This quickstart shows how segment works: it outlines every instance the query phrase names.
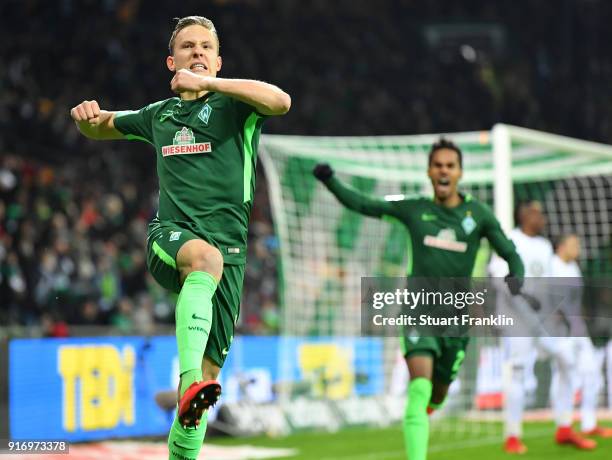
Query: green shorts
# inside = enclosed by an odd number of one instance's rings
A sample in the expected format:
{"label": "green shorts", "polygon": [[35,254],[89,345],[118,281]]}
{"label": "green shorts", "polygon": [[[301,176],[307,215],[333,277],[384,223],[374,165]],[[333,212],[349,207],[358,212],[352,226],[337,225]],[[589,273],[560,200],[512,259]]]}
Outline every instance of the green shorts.
{"label": "green shorts", "polygon": [[442,383],[449,384],[455,379],[462,363],[465,357],[465,352],[470,338],[460,337],[419,337],[414,335],[415,328],[404,328],[404,334],[401,338],[402,352],[406,358],[417,355],[428,355],[432,356],[434,360],[433,379]]}
{"label": "green shorts", "polygon": [[[213,319],[207,345],[204,354],[221,368],[229,351],[234,334],[235,326],[239,318],[240,306],[245,269],[245,265],[229,265],[225,264],[223,270],[223,275],[213,297]],[[206,238],[196,234],[190,230],[173,223],[152,222],[149,226],[147,238],[147,268],[156,281],[163,287],[178,294],[181,288],[179,273],[176,267],[176,255],[183,244],[192,239],[200,239],[210,243]]]}

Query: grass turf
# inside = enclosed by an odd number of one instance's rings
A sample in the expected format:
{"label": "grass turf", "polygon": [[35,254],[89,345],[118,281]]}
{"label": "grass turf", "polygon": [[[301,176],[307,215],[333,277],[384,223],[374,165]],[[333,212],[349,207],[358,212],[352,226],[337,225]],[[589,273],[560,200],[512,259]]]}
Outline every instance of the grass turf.
{"label": "grass turf", "polygon": [[[279,439],[261,438],[239,439],[213,439],[211,443],[224,445],[247,444],[263,447],[282,448],[293,448],[299,451],[298,455],[285,458],[295,460],[349,460],[405,460],[402,431],[400,426],[381,429],[357,428],[348,429],[335,433],[301,433]],[[428,460],[507,460],[518,457],[505,454],[502,450],[501,425],[495,424],[488,426],[481,424],[470,427],[466,422],[460,422],[463,433],[436,431],[431,435]],[[558,446],[553,442],[554,426],[549,423],[529,423],[524,425],[524,439],[529,449],[528,453],[518,458],[540,460],[553,459],[557,460],[570,459],[606,460],[612,458],[612,439],[597,439],[598,448],[590,452],[579,451],[570,446]]]}

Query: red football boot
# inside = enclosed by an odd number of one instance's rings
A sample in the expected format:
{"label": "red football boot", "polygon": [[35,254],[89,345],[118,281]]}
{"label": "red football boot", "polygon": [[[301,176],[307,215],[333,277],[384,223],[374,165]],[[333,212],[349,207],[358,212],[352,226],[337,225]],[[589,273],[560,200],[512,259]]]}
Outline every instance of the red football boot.
{"label": "red football boot", "polygon": [[558,427],[555,436],[555,440],[557,444],[568,445],[572,445],[580,450],[592,450],[597,447],[597,443],[593,440],[585,438],[579,434],[574,431],[571,427],[567,426],[563,427]]}
{"label": "red football boot", "polygon": [[506,438],[504,446],[504,452],[511,454],[525,454],[528,450],[526,445],[522,442],[520,438],[516,436],[510,436]]}
{"label": "red football boot", "polygon": [[587,436],[594,436],[604,438],[612,438],[612,428],[599,426],[596,426],[595,428],[589,431],[583,432],[582,431],[582,435]]}
{"label": "red football boot", "polygon": [[178,416],[180,425],[184,427],[196,427],[200,424],[200,420],[204,411],[215,405],[221,394],[221,386],[217,381],[213,380],[202,381],[191,384],[180,399],[179,403]]}

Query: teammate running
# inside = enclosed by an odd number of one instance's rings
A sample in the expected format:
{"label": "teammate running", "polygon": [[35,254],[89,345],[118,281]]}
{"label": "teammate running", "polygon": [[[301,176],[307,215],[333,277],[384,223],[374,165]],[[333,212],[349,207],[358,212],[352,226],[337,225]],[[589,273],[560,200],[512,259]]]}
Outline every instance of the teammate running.
{"label": "teammate running", "polygon": [[267,116],[286,114],[290,107],[291,98],[277,87],[261,81],[217,78],[222,62],[219,52],[219,39],[212,21],[200,16],[189,16],[178,20],[170,39],[166,65],[174,75],[169,86],[178,96],[148,105],[138,111],[113,112],[100,109],[96,101],[85,101],[71,109],[71,115],[81,133],[91,139],[128,139],[148,142],[155,147],[160,192],[158,213],[149,226],[147,241],[147,265],[154,278],[164,287],[179,294],[176,309],[176,333],[179,357],[180,381],[178,392],[178,409],[168,439],[170,458],[197,459],[205,434],[208,408],[216,403],[221,391],[216,379],[229,351],[238,317],[246,258],[247,229],[253,198],[258,143],[263,122]]}
{"label": "teammate running", "polygon": [[[523,274],[523,265],[511,241],[506,238],[497,220],[488,207],[469,196],[458,193],[457,186],[462,174],[462,153],[458,146],[449,141],[442,139],[432,145],[429,155],[428,175],[434,189],[434,198],[403,199],[398,201],[388,201],[366,196],[348,187],[335,177],[333,169],[328,164],[318,164],[312,172],[336,197],[345,206],[364,215],[380,218],[394,218],[403,223],[409,232],[411,243],[411,252],[409,256],[408,275],[423,277],[470,277],[475,263],[475,259],[482,237],[486,237],[498,253],[509,263],[511,276],[505,278],[513,295],[519,293]],[[408,397],[404,420],[404,435],[408,460],[426,460],[429,434],[428,412],[441,406],[465,356],[468,338],[434,337],[416,337],[410,334],[414,329],[405,328],[402,345],[411,380],[408,387]]]}

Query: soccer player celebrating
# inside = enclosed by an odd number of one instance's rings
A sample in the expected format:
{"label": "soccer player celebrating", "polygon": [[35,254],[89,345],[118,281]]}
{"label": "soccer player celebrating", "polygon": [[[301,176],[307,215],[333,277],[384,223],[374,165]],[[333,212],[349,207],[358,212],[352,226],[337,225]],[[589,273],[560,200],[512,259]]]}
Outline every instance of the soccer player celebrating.
{"label": "soccer player celebrating", "polygon": [[[505,278],[513,294],[519,293],[523,274],[523,265],[511,241],[506,238],[497,220],[487,207],[470,196],[459,193],[457,187],[462,175],[462,153],[459,147],[450,141],[442,139],[432,145],[429,155],[428,175],[434,190],[434,198],[403,199],[396,201],[388,201],[366,196],[348,187],[335,177],[333,169],[328,164],[318,164],[312,172],[336,197],[345,206],[364,215],[380,218],[391,217],[399,220],[407,227],[411,241],[409,258],[408,275],[423,277],[471,277],[481,238],[486,237],[495,249],[510,264],[512,276]],[[409,333],[414,330],[405,327],[402,343],[404,354],[409,371],[408,397],[404,420],[404,435],[408,460],[424,460],[427,455],[429,431],[428,412],[441,406],[446,396],[450,384],[455,378],[465,354],[468,338],[434,337],[419,337]]]}
{"label": "soccer player celebrating", "polygon": [[258,143],[263,122],[267,116],[284,115],[290,109],[291,97],[275,86],[261,81],[216,78],[222,64],[217,31],[209,18],[190,16],[178,20],[170,39],[166,66],[174,74],[169,87],[179,96],[150,104],[137,111],[102,111],[96,101],[85,101],[71,109],[71,115],[81,133],[91,139],[134,139],[148,142],[155,147],[160,190],[158,214],[149,225],[147,243],[147,266],[154,278],[164,287],[179,294],[176,309],[176,332],[180,371],[177,412],[168,439],[170,458],[196,459],[205,437],[207,409],[217,401],[221,391],[216,379],[229,351],[239,310],[246,258],[247,227],[252,206]]}

